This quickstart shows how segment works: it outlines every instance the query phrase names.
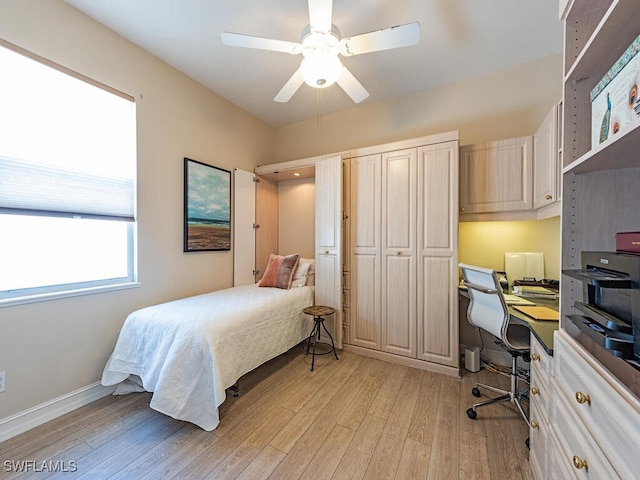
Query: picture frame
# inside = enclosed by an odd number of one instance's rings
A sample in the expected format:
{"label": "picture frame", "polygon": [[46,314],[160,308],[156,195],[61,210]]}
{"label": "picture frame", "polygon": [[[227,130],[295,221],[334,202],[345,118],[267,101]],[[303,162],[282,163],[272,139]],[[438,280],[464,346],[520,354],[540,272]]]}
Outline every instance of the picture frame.
{"label": "picture frame", "polygon": [[184,243],[183,252],[210,251],[227,251],[231,249],[231,172],[227,170],[184,157]]}

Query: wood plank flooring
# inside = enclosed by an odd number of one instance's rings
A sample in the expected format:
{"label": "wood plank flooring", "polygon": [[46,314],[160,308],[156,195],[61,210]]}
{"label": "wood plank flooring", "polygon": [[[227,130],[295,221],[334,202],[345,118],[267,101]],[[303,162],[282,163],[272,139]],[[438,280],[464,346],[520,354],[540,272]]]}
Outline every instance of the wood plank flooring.
{"label": "wood plank flooring", "polygon": [[484,370],[458,379],[342,352],[339,361],[328,355],[317,359],[315,371],[310,373],[310,359],[299,346],[244,376],[240,382],[241,395],[237,398],[230,396],[220,408],[221,424],[211,433],[188,423],[175,420],[149,409],[150,394],[143,393],[117,397],[109,396],[0,444],[0,479],[239,479],[438,479],[529,479],[528,451],[524,443],[529,431],[513,405],[502,404],[481,408],[475,421],[467,418],[465,411],[475,399],[470,392],[476,381],[507,387],[508,378]]}

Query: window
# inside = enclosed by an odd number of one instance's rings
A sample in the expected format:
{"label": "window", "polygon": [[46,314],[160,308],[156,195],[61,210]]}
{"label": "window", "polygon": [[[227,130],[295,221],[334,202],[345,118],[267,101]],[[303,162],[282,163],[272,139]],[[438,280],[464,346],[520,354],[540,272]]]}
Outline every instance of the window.
{"label": "window", "polygon": [[136,133],[135,106],[132,98],[2,42],[0,46],[0,217],[0,305],[91,292],[97,289],[118,288],[135,282],[135,203]]}

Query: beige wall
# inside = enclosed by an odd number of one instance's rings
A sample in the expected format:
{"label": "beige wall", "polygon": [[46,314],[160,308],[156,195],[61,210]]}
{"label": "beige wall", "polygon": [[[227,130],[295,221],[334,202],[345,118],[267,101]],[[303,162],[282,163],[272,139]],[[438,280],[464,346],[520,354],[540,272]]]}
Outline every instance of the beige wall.
{"label": "beige wall", "polygon": [[304,258],[314,258],[315,254],[315,181],[313,177],[295,180],[285,181],[278,183],[278,249],[280,254],[285,255],[297,253]]}
{"label": "beige wall", "polygon": [[554,104],[560,100],[562,95],[562,55],[556,55],[541,60],[403,97],[359,106],[342,112],[323,116],[320,122],[315,118],[277,129],[276,152],[276,161],[285,161],[396,141],[459,129],[461,145],[533,134]]}
{"label": "beige wall", "polygon": [[544,272],[545,278],[560,279],[560,217],[554,217],[549,219],[538,221],[467,222],[461,222],[459,226],[459,261],[465,263],[504,271],[504,252],[544,252]]}
{"label": "beige wall", "polygon": [[138,166],[138,269],[141,288],[4,308],[0,308],[0,371],[6,371],[6,392],[0,394],[0,419],[56,398],[98,381],[126,315],[136,308],[232,285],[232,252],[182,253],[183,187],[183,156],[231,170],[236,167],[251,171],[256,165],[274,162],[275,133],[272,128],[58,0],[1,0],[0,5],[0,37],[8,41],[135,97],[137,104]]}

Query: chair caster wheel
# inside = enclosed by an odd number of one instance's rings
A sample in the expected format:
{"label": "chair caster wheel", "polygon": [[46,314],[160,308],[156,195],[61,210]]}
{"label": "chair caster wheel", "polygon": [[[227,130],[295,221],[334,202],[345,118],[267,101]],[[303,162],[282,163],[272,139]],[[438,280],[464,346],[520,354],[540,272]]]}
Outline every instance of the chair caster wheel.
{"label": "chair caster wheel", "polygon": [[524,441],[526,442],[524,442],[528,450],[529,449],[530,451],[530,439],[529,437]]}
{"label": "chair caster wheel", "polygon": [[475,388],[472,388],[472,395],[476,397],[480,397],[480,394],[481,396],[479,389],[477,387],[473,387]]}
{"label": "chair caster wheel", "polygon": [[473,408],[469,408],[466,412],[468,417],[473,420],[475,420],[477,417],[477,413]]}

